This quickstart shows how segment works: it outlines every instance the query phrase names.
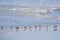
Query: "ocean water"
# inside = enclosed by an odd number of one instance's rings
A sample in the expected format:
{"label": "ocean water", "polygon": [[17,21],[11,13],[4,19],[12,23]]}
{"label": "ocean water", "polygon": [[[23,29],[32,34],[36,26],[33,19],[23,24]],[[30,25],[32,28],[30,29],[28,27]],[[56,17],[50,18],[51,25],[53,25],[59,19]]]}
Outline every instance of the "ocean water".
{"label": "ocean water", "polygon": [[[0,0],[0,40],[60,40],[60,0]],[[57,27],[53,27],[56,26],[57,25]],[[56,10],[54,9],[57,8]],[[40,12],[41,10],[41,14]],[[40,26],[42,27],[39,27]]]}
{"label": "ocean water", "polygon": [[[56,21],[58,20],[54,21],[54,19],[52,20],[53,19],[48,19],[47,18],[48,22],[45,22],[46,19],[41,19],[43,18],[38,19],[40,18],[36,18],[33,16],[25,16],[27,17],[26,19],[24,15],[19,15],[16,11],[12,11],[0,10],[0,36],[0,40],[60,40],[60,24],[59,23],[60,21]],[[32,27],[36,25],[41,25],[43,28],[40,30],[35,31],[35,29],[30,31],[29,30],[23,31],[25,30],[16,30],[15,26],[16,27],[17,26],[22,27],[27,26],[25,27],[32,26]],[[47,15],[50,15],[60,17],[60,15],[56,15],[59,14],[60,14],[60,11],[55,11],[54,13],[50,13]],[[57,31],[53,31],[53,27],[54,25],[58,25],[58,29],[57,27],[58,30]],[[44,28],[47,26],[49,26],[49,29],[47,30]],[[10,26],[15,27],[12,29],[10,29]],[[3,29],[1,29],[2,25],[3,27]],[[49,21],[50,21],[50,22],[49,23]]]}
{"label": "ocean water", "polygon": [[[55,19],[50,19],[40,18],[36,18],[38,17],[27,15],[29,16],[23,15],[18,14],[21,12],[17,13],[19,12],[15,10],[15,11],[4,10],[0,10],[0,26],[28,26],[32,25],[30,26],[41,25],[45,25],[49,24],[47,25],[52,24],[60,24],[60,21]],[[58,17],[59,19],[60,15],[60,11],[59,10],[55,10],[57,11],[54,11],[54,13],[50,12],[49,14],[48,12],[48,15]],[[43,14],[43,16],[44,16],[44,15]]]}

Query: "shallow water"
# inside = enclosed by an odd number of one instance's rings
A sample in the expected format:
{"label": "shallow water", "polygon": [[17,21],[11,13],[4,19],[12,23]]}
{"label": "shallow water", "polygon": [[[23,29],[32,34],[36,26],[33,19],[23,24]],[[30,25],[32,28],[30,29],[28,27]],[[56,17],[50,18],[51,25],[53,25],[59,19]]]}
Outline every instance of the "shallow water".
{"label": "shallow water", "polygon": [[[0,9],[0,26],[3,26],[5,28],[3,29],[0,28],[0,40],[60,40],[60,23],[59,25],[60,21],[54,20],[55,19],[51,20],[53,19],[47,19],[39,18],[41,19],[37,18],[36,18],[32,16],[27,16],[27,18],[24,17],[26,16],[18,15],[14,10],[13,12],[9,11],[1,11]],[[35,29],[30,31],[29,30],[23,31],[25,30],[16,30],[15,28],[17,26],[21,27],[22,26],[26,26],[27,27],[31,25],[32,27],[36,25],[38,25],[36,26],[40,25],[45,28],[47,26],[49,26],[48,30],[42,28],[41,30],[37,30],[37,32]],[[60,12],[56,11],[54,12],[56,13],[51,14],[53,13],[47,14],[49,15],[56,16],[60,17],[60,16],[55,14],[59,14]],[[51,28],[55,25],[58,25],[59,27],[57,31],[53,31],[53,28]],[[13,29],[10,29],[10,26],[14,27]],[[44,21],[47,20],[49,22]]]}
{"label": "shallow water", "polygon": [[60,27],[56,28],[59,29],[57,31],[53,31],[53,28],[51,27],[47,28],[49,29],[47,30],[44,28],[40,29],[42,30],[38,30],[36,31],[35,29],[30,31],[29,30],[23,31],[25,30],[17,30],[14,28],[15,29],[10,29],[8,26],[7,28],[1,29],[0,30],[0,40],[60,40]]}

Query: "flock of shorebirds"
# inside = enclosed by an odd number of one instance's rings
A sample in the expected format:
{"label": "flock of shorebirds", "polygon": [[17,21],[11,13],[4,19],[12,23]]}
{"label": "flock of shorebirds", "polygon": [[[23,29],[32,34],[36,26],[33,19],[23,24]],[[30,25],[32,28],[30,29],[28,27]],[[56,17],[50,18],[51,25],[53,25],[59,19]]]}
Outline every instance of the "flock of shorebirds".
{"label": "flock of shorebirds", "polygon": [[[8,30],[8,28],[12,30],[13,29],[18,30],[16,31],[20,30],[24,30],[24,31],[28,30],[32,31],[30,30],[36,30],[34,31],[41,30],[43,28],[43,29],[46,28],[44,29],[48,31],[49,27],[48,26],[44,27],[40,26],[41,25],[37,26],[31,27],[33,26],[25,27],[27,26],[21,27],[16,26],[18,27],[9,26],[11,27],[0,27],[0,29],[4,29],[7,28]],[[57,31],[58,26],[56,25],[52,27],[53,29],[53,31]]]}

